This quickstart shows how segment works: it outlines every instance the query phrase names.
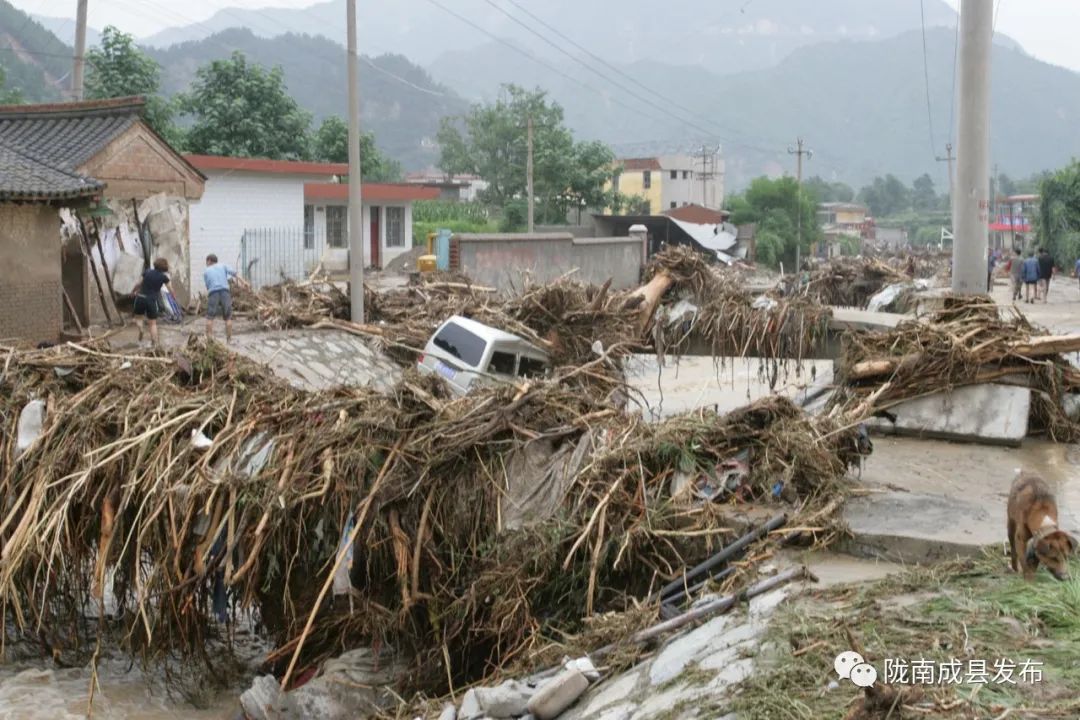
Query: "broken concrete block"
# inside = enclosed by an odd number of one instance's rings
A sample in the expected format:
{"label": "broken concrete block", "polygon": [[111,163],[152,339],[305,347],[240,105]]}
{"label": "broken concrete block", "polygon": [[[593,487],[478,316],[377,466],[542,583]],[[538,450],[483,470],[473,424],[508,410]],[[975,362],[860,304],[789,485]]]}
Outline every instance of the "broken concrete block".
{"label": "broken concrete block", "polygon": [[564,671],[543,685],[530,700],[527,707],[528,711],[539,720],[552,720],[573,704],[588,688],[589,683],[586,677],[579,671],[575,669]]}
{"label": "broken concrete block", "polygon": [[483,711],[478,699],[477,694],[475,689],[470,689],[465,693],[459,710],[458,717],[462,720],[474,720],[483,716]]}
{"label": "broken concrete block", "polygon": [[896,417],[896,423],[884,418],[874,418],[870,426],[882,432],[964,441],[969,441],[1018,446],[1027,434],[1031,403],[1031,389],[1006,385],[987,384],[957,388],[950,392],[943,392],[907,401],[889,409]]}
{"label": "broken concrete block", "polygon": [[475,689],[475,698],[486,716],[497,719],[512,718],[525,714],[529,701],[533,694],[533,689],[517,681],[512,680],[495,687],[483,687]]}
{"label": "broken concrete block", "polygon": [[444,706],[442,711],[439,716],[438,720],[457,720],[457,708],[451,703],[444,704]]}

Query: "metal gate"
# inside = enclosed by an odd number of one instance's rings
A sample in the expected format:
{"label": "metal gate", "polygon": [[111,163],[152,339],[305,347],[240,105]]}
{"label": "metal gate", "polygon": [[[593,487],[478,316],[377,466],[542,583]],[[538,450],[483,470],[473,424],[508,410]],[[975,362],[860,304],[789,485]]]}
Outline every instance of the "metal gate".
{"label": "metal gate", "polygon": [[258,228],[245,230],[241,240],[240,273],[256,288],[279,284],[285,281],[301,281],[307,279],[318,267],[328,248],[324,232],[299,228]]}

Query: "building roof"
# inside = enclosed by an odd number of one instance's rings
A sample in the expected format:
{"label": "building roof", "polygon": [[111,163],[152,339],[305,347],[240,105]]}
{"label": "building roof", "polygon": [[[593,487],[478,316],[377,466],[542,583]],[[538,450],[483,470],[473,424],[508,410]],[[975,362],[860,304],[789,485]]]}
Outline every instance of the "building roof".
{"label": "building roof", "polygon": [[204,155],[185,155],[185,159],[201,171],[214,170],[223,170],[282,174],[335,176],[348,174],[348,163],[330,163],[252,158],[244,158]]}
{"label": "building roof", "polygon": [[824,210],[846,211],[857,212],[868,212],[868,208],[863,205],[855,203],[837,202],[819,203],[819,209]]}
{"label": "building roof", "polygon": [[[362,183],[361,189],[363,201],[369,202],[435,200],[440,198],[439,187],[405,183],[396,184],[386,183]],[[340,201],[348,201],[349,183],[305,183],[304,188],[305,200]]]}
{"label": "building roof", "polygon": [[662,214],[680,221],[697,224],[716,224],[724,222],[730,216],[730,212],[721,210],[713,210],[697,204],[691,204],[666,210]]}
{"label": "building roof", "polygon": [[658,158],[630,158],[619,161],[625,171],[658,171],[663,169]]}
{"label": "building roof", "polygon": [[0,200],[26,202],[31,201],[42,202],[56,200],[81,198],[96,195],[104,189],[104,183],[92,178],[64,170],[25,154],[14,148],[0,144]]}

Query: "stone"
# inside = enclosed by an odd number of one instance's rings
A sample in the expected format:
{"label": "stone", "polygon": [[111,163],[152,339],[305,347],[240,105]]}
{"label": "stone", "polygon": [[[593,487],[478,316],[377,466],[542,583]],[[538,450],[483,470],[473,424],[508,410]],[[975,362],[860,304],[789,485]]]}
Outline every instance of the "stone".
{"label": "stone", "polygon": [[475,698],[486,716],[497,719],[517,717],[526,713],[529,701],[535,691],[531,688],[513,679],[495,687],[481,687],[475,689]]}
{"label": "stone", "polygon": [[440,714],[438,720],[457,720],[457,708],[451,703],[447,703]]}
{"label": "stone", "polygon": [[654,694],[643,702],[632,716],[630,720],[646,720],[668,712],[675,706],[688,690],[688,684],[679,684],[662,692]]}
{"label": "stone", "polygon": [[635,669],[611,681],[604,683],[598,688],[598,692],[591,697],[580,714],[583,719],[613,704],[627,700],[636,689],[640,679],[640,672]]}
{"label": "stone", "polygon": [[755,658],[749,657],[744,657],[735,660],[726,665],[715,677],[708,685],[709,690],[723,690],[730,686],[741,682],[753,674],[755,666]]}
{"label": "stone", "polygon": [[539,720],[553,720],[574,703],[588,688],[589,684],[587,679],[579,670],[573,669],[564,671],[540,687],[528,702],[527,710]]}
{"label": "stone", "polygon": [[670,642],[653,662],[649,672],[650,683],[655,686],[666,682],[674,678],[705,649],[711,647],[716,638],[722,635],[731,621],[730,616],[718,616],[693,631]]}
{"label": "stone", "polygon": [[637,707],[635,703],[626,703],[619,705],[604,709],[600,714],[594,717],[584,716],[587,720],[629,720]]}
{"label": "stone", "polygon": [[875,418],[869,423],[871,427],[881,432],[951,440],[980,442],[1018,446],[1027,434],[1031,403],[1031,389],[1007,385],[985,384],[964,387],[906,401],[889,409],[896,417],[896,423],[884,418]]}
{"label": "stone", "polygon": [[459,710],[458,717],[462,720],[471,720],[483,716],[483,711],[479,702],[475,689],[470,689],[465,693]]}
{"label": "stone", "polygon": [[789,588],[781,587],[751,599],[748,606],[748,614],[752,624],[759,624],[765,622],[777,607],[788,597]]}

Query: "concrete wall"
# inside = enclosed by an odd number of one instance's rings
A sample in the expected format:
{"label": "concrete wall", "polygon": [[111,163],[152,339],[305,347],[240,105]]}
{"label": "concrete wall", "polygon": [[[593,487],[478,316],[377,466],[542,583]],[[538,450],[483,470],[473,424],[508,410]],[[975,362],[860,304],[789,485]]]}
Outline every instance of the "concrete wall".
{"label": "concrete wall", "polygon": [[44,205],[17,205],[0,203],[0,338],[17,338],[35,342],[58,339],[63,329],[62,266],[59,217],[56,208]]}
{"label": "concrete wall", "polygon": [[[190,207],[192,290],[195,295],[206,293],[202,276],[207,254],[215,253],[222,262],[238,270],[243,232],[249,228],[275,228],[302,229],[304,206],[304,182],[326,181],[326,177],[223,171],[210,171],[202,200]],[[297,250],[302,252],[302,243]]]}
{"label": "concrete wall", "polygon": [[570,278],[578,282],[599,285],[611,279],[613,288],[630,288],[638,285],[644,261],[644,246],[639,240],[628,238],[575,238],[568,233],[555,234],[532,234],[454,235],[452,239],[451,262],[453,267],[467,275],[476,283],[509,291],[522,288],[526,274],[532,282],[547,283],[575,270]]}

